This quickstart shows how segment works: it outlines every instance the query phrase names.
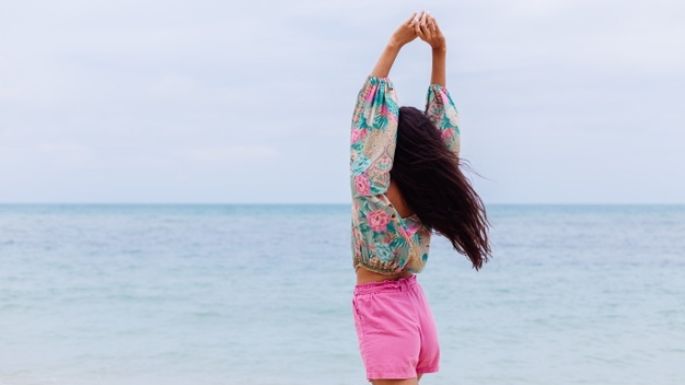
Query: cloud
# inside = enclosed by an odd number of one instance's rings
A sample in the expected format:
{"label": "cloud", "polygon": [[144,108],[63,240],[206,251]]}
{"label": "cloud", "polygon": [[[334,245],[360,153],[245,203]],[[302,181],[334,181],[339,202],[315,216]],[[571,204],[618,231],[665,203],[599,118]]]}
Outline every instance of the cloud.
{"label": "cloud", "polygon": [[[22,199],[116,200],[116,191],[127,191],[126,200],[136,199],[201,200],[209,190],[228,201],[283,201],[344,202],[349,199],[346,175],[350,115],[355,94],[396,25],[420,6],[436,15],[448,39],[448,86],[462,115],[463,151],[493,184],[475,180],[488,201],[651,201],[685,201],[685,186],[678,165],[685,164],[685,154],[668,144],[684,142],[685,113],[679,105],[685,81],[685,3],[673,0],[640,1],[536,0],[427,1],[420,4],[391,1],[231,1],[201,0],[194,2],[153,0],[108,2],[69,0],[56,3],[9,2],[0,14],[0,154],[1,202]],[[402,104],[422,106],[430,73],[429,49],[418,41],[403,49],[391,73]],[[258,183],[261,192],[216,182],[218,177]],[[632,158],[638,146],[647,152],[639,155],[659,161],[660,173]],[[610,157],[611,173],[622,177],[602,186],[607,169],[595,165]],[[629,175],[656,175],[649,184],[632,185]],[[91,187],[94,176],[108,179],[101,191]],[[562,174],[554,185],[542,183],[544,178]],[[558,188],[562,185],[576,189],[575,194]]]}

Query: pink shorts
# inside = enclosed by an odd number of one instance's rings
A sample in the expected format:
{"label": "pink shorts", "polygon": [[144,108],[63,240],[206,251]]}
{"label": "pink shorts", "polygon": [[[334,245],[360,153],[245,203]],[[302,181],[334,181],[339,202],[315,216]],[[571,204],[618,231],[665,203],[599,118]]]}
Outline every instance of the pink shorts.
{"label": "pink shorts", "polygon": [[365,367],[367,379],[398,379],[415,378],[421,373],[437,372],[439,368],[440,351],[436,326],[426,298],[415,274],[395,280],[386,280],[355,285],[352,301],[355,325],[362,359]]}

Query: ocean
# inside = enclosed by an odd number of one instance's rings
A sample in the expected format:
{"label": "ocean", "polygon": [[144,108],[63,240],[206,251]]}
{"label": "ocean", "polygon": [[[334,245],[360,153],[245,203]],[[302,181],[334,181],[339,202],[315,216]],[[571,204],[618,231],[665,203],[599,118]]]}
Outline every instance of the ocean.
{"label": "ocean", "polygon": [[[350,205],[0,205],[0,385],[115,385],[237,384],[244,385],[343,385],[367,383],[358,349],[351,304],[355,276],[350,259]],[[441,347],[441,372],[424,375],[420,384],[516,385],[583,384],[594,385],[685,385],[685,206],[553,205],[492,205],[488,207],[494,258],[479,272],[442,237],[434,235],[427,267],[418,275],[436,319]]]}

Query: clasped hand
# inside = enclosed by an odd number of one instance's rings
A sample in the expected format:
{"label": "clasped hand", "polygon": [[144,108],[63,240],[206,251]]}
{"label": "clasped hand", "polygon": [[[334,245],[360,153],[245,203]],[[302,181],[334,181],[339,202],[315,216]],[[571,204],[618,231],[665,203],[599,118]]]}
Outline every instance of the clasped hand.
{"label": "clasped hand", "polygon": [[445,49],[445,39],[435,19],[426,10],[419,13],[414,12],[410,18],[401,24],[391,37],[391,41],[399,46],[402,46],[412,41],[417,37],[429,44],[434,49]]}

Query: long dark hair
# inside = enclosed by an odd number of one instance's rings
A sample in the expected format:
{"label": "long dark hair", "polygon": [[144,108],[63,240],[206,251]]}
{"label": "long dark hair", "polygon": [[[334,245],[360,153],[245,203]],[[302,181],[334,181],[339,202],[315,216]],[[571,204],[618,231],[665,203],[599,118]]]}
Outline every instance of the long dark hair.
{"label": "long dark hair", "polygon": [[489,223],[483,202],[460,169],[461,159],[448,148],[441,137],[439,130],[423,112],[415,107],[406,106],[400,108],[395,153],[391,174],[391,178],[397,185],[407,205],[419,218],[424,225],[449,239],[455,249],[469,258],[476,270],[480,269],[487,260],[491,251],[488,236]]}

